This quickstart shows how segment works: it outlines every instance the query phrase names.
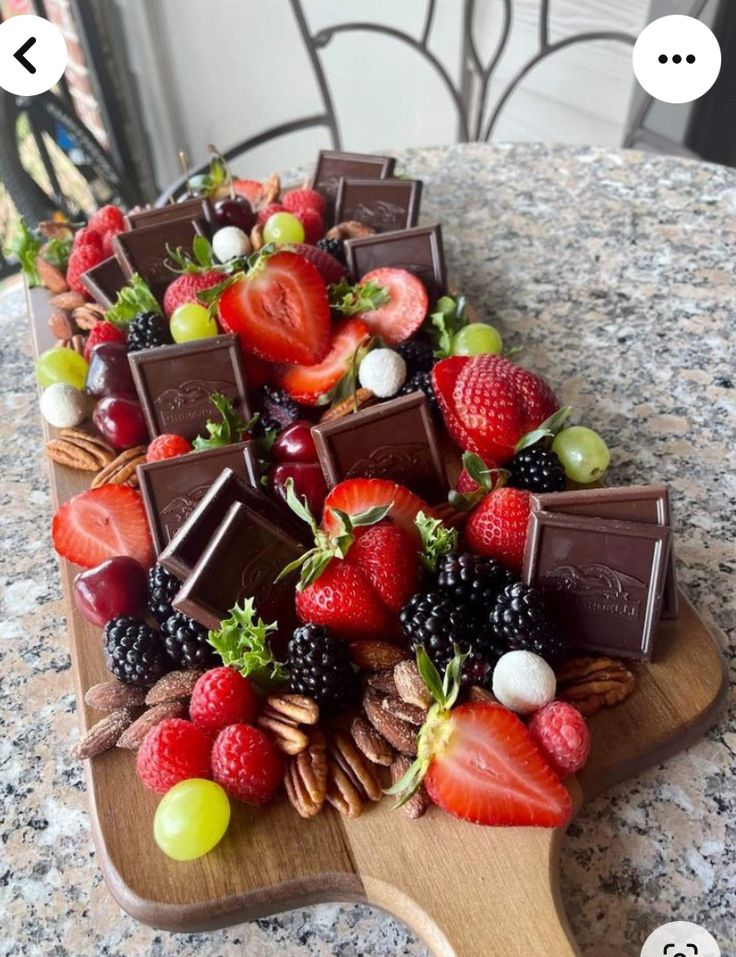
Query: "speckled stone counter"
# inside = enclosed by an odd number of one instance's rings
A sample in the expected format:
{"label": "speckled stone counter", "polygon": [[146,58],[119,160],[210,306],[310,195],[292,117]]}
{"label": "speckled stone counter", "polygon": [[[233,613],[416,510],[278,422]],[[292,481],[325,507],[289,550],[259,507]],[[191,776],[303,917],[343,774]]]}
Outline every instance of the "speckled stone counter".
{"label": "speckled stone counter", "polygon": [[[466,146],[402,153],[401,169],[425,180],[422,219],[442,221],[450,271],[485,316],[499,325],[509,346],[524,345],[521,361],[548,378],[562,400],[605,436],[612,450],[611,483],[667,481],[672,492],[681,583],[708,622],[734,639],[736,550],[734,252],[736,248],[736,172],[666,157],[572,148]],[[292,913],[200,937],[168,935],[142,927],[120,912],[104,888],[91,843],[82,770],[66,756],[77,730],[58,572],[47,533],[51,514],[22,294],[18,289],[0,297],[2,388],[0,502],[0,786],[3,796],[0,826],[0,955],[94,957],[98,955],[300,957],[418,955],[427,953],[402,926],[365,907],[330,905]],[[596,799],[572,823],[562,851],[563,894],[571,922],[585,957],[636,957],[649,930],[666,920],[687,919],[702,923],[718,937],[725,957],[736,956],[736,725],[732,714],[691,750]]]}

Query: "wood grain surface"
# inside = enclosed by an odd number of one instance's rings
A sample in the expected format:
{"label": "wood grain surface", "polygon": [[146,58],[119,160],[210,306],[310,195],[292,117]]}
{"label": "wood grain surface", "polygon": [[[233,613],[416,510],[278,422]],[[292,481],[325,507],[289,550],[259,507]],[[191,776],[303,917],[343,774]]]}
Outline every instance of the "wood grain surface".
{"label": "wood grain surface", "polygon": [[[435,809],[414,823],[393,810],[390,798],[367,810],[359,820],[346,821],[330,808],[310,821],[302,821],[284,799],[258,810],[233,802],[232,822],[224,840],[213,852],[196,862],[180,863],[169,860],[154,845],[151,822],[158,798],[143,787],[136,775],[132,752],[111,751],[88,762],[87,777],[93,833],[99,860],[108,888],[121,907],[138,920],[167,930],[192,931],[211,929],[317,901],[369,901],[405,921],[438,957],[517,957],[542,954],[558,957],[577,954],[558,895],[559,830],[481,828],[459,822]],[[593,746],[590,764],[569,786],[576,807],[605,788],[687,746],[709,727],[725,699],[726,675],[720,648],[684,595],[679,620],[660,625],[654,663],[636,665],[638,688],[626,702],[591,718]],[[81,727],[84,731],[100,716],[85,706],[82,695],[89,686],[107,678],[99,630],[77,615],[70,592],[76,567],[60,563],[68,619],[71,656]],[[48,296],[45,290],[29,290],[28,301],[37,353],[54,344],[47,326]],[[49,463],[52,495],[55,506],[89,485],[84,474]]]}

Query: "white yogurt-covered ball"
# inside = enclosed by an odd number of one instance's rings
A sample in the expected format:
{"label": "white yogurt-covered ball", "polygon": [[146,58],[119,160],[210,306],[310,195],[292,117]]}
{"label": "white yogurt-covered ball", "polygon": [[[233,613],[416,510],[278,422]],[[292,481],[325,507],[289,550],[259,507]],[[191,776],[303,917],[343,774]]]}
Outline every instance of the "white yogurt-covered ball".
{"label": "white yogurt-covered ball", "polygon": [[45,420],[51,425],[58,428],[72,428],[82,423],[87,417],[88,411],[87,400],[84,394],[77,388],[67,383],[53,383],[46,388],[40,397],[40,410]]}
{"label": "white yogurt-covered ball", "polygon": [[243,230],[235,226],[226,226],[217,230],[212,239],[212,246],[215,256],[222,264],[232,259],[248,255],[251,251],[251,244],[249,238]]}
{"label": "white yogurt-covered ball", "polygon": [[543,658],[531,652],[523,650],[514,650],[503,655],[498,661],[493,672],[492,689],[495,696],[502,705],[516,713],[527,714],[536,711],[553,700],[556,692],[556,678],[552,669]]}
{"label": "white yogurt-covered ball", "polygon": [[378,348],[368,353],[362,361],[359,368],[359,380],[361,386],[371,391],[377,398],[388,398],[396,395],[406,380],[407,370],[405,361],[401,355],[393,350],[385,348]]}

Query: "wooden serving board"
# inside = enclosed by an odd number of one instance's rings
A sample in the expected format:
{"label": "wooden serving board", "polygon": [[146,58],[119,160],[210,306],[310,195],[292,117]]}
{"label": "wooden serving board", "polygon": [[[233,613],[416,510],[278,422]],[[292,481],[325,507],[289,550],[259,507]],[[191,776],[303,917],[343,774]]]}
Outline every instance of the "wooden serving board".
{"label": "wooden serving board", "polygon": [[[152,819],[158,798],[143,787],[135,772],[133,754],[114,750],[88,761],[87,776],[94,839],[105,880],[114,898],[132,917],[158,928],[187,932],[212,929],[319,901],[366,901],[385,909],[409,925],[436,957],[510,957],[546,954],[561,957],[578,954],[562,910],[558,890],[558,854],[562,832],[528,828],[494,829],[461,823],[434,808],[417,822],[393,811],[389,798],[351,822],[329,809],[310,821],[300,820],[285,799],[259,810],[233,802],[232,822],[224,840],[213,852],[196,862],[178,863],[164,857],[152,840]],[[576,807],[611,785],[689,745],[709,727],[724,702],[727,684],[724,662],[714,638],[683,595],[680,618],[660,625],[655,663],[637,666],[638,688],[626,702],[592,717],[593,753],[585,771],[569,784]],[[107,679],[99,630],[77,615],[70,591],[76,568],[61,562],[80,723],[84,731],[100,717],[85,706],[82,695],[90,685]],[[37,353],[54,344],[47,325],[49,297],[45,290],[31,290],[28,298]],[[55,506],[87,487],[84,474],[51,464],[51,488]]]}

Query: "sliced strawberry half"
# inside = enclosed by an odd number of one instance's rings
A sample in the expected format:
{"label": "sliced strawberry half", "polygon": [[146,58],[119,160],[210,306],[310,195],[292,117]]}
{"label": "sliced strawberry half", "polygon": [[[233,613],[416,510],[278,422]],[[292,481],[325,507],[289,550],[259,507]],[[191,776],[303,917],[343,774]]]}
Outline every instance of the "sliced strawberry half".
{"label": "sliced strawberry half", "polygon": [[86,568],[93,567],[110,558],[128,555],[147,567],[153,563],[153,546],[145,513],[140,494],[128,486],[104,485],[75,495],[58,509],[52,520],[52,542],[58,554],[69,561]]}
{"label": "sliced strawberry half", "polygon": [[247,179],[233,179],[231,184],[233,189],[236,194],[245,198],[254,206],[259,198],[262,189],[262,185],[259,181]]}
{"label": "sliced strawberry half", "polygon": [[457,356],[441,360],[434,365],[431,372],[432,386],[441,409],[446,427],[452,438],[461,449],[465,450],[470,447],[470,438],[468,432],[456,413],[454,398],[454,390],[458,377],[463,370],[467,361],[466,357]]}
{"label": "sliced strawberry half", "polygon": [[335,257],[318,247],[307,243],[290,244],[289,249],[303,257],[316,266],[326,283],[331,284],[339,282],[345,275],[345,268]]}
{"label": "sliced strawberry half", "polygon": [[333,334],[326,356],[317,364],[287,366],[277,370],[276,377],[277,383],[298,403],[310,406],[318,405],[350,369],[357,349],[371,336],[365,324],[358,317],[350,317],[335,325]]}
{"label": "sliced strawberry half", "polygon": [[239,335],[244,349],[267,361],[311,365],[321,362],[330,348],[330,311],[326,285],[317,268],[293,252],[279,252],[260,260],[247,276],[235,282],[225,290],[219,301],[219,315],[224,328]]}
{"label": "sliced strawberry half", "polygon": [[447,736],[436,751],[423,780],[430,798],[446,811],[459,818],[478,824],[496,826],[533,826],[556,827],[564,825],[570,818],[571,804],[569,795],[540,752],[526,727],[516,715],[499,705],[487,703],[470,703],[453,708],[441,733]]}
{"label": "sliced strawberry half", "polygon": [[437,517],[435,511],[418,496],[405,487],[390,480],[377,478],[369,479],[347,479],[334,487],[326,498],[323,512],[322,527],[331,534],[336,534],[339,529],[339,522],[332,510],[336,509],[351,516],[355,516],[378,507],[390,506],[387,517],[409,534],[417,543],[421,544],[421,537],[415,523],[416,516],[421,510],[428,516]]}
{"label": "sliced strawberry half", "polygon": [[419,329],[428,313],[428,297],[425,287],[417,277],[405,270],[391,267],[383,267],[370,272],[361,278],[361,285],[370,282],[376,283],[386,289],[390,297],[389,303],[374,310],[361,313],[361,317],[374,335],[380,336],[387,345],[392,346],[406,340]]}

